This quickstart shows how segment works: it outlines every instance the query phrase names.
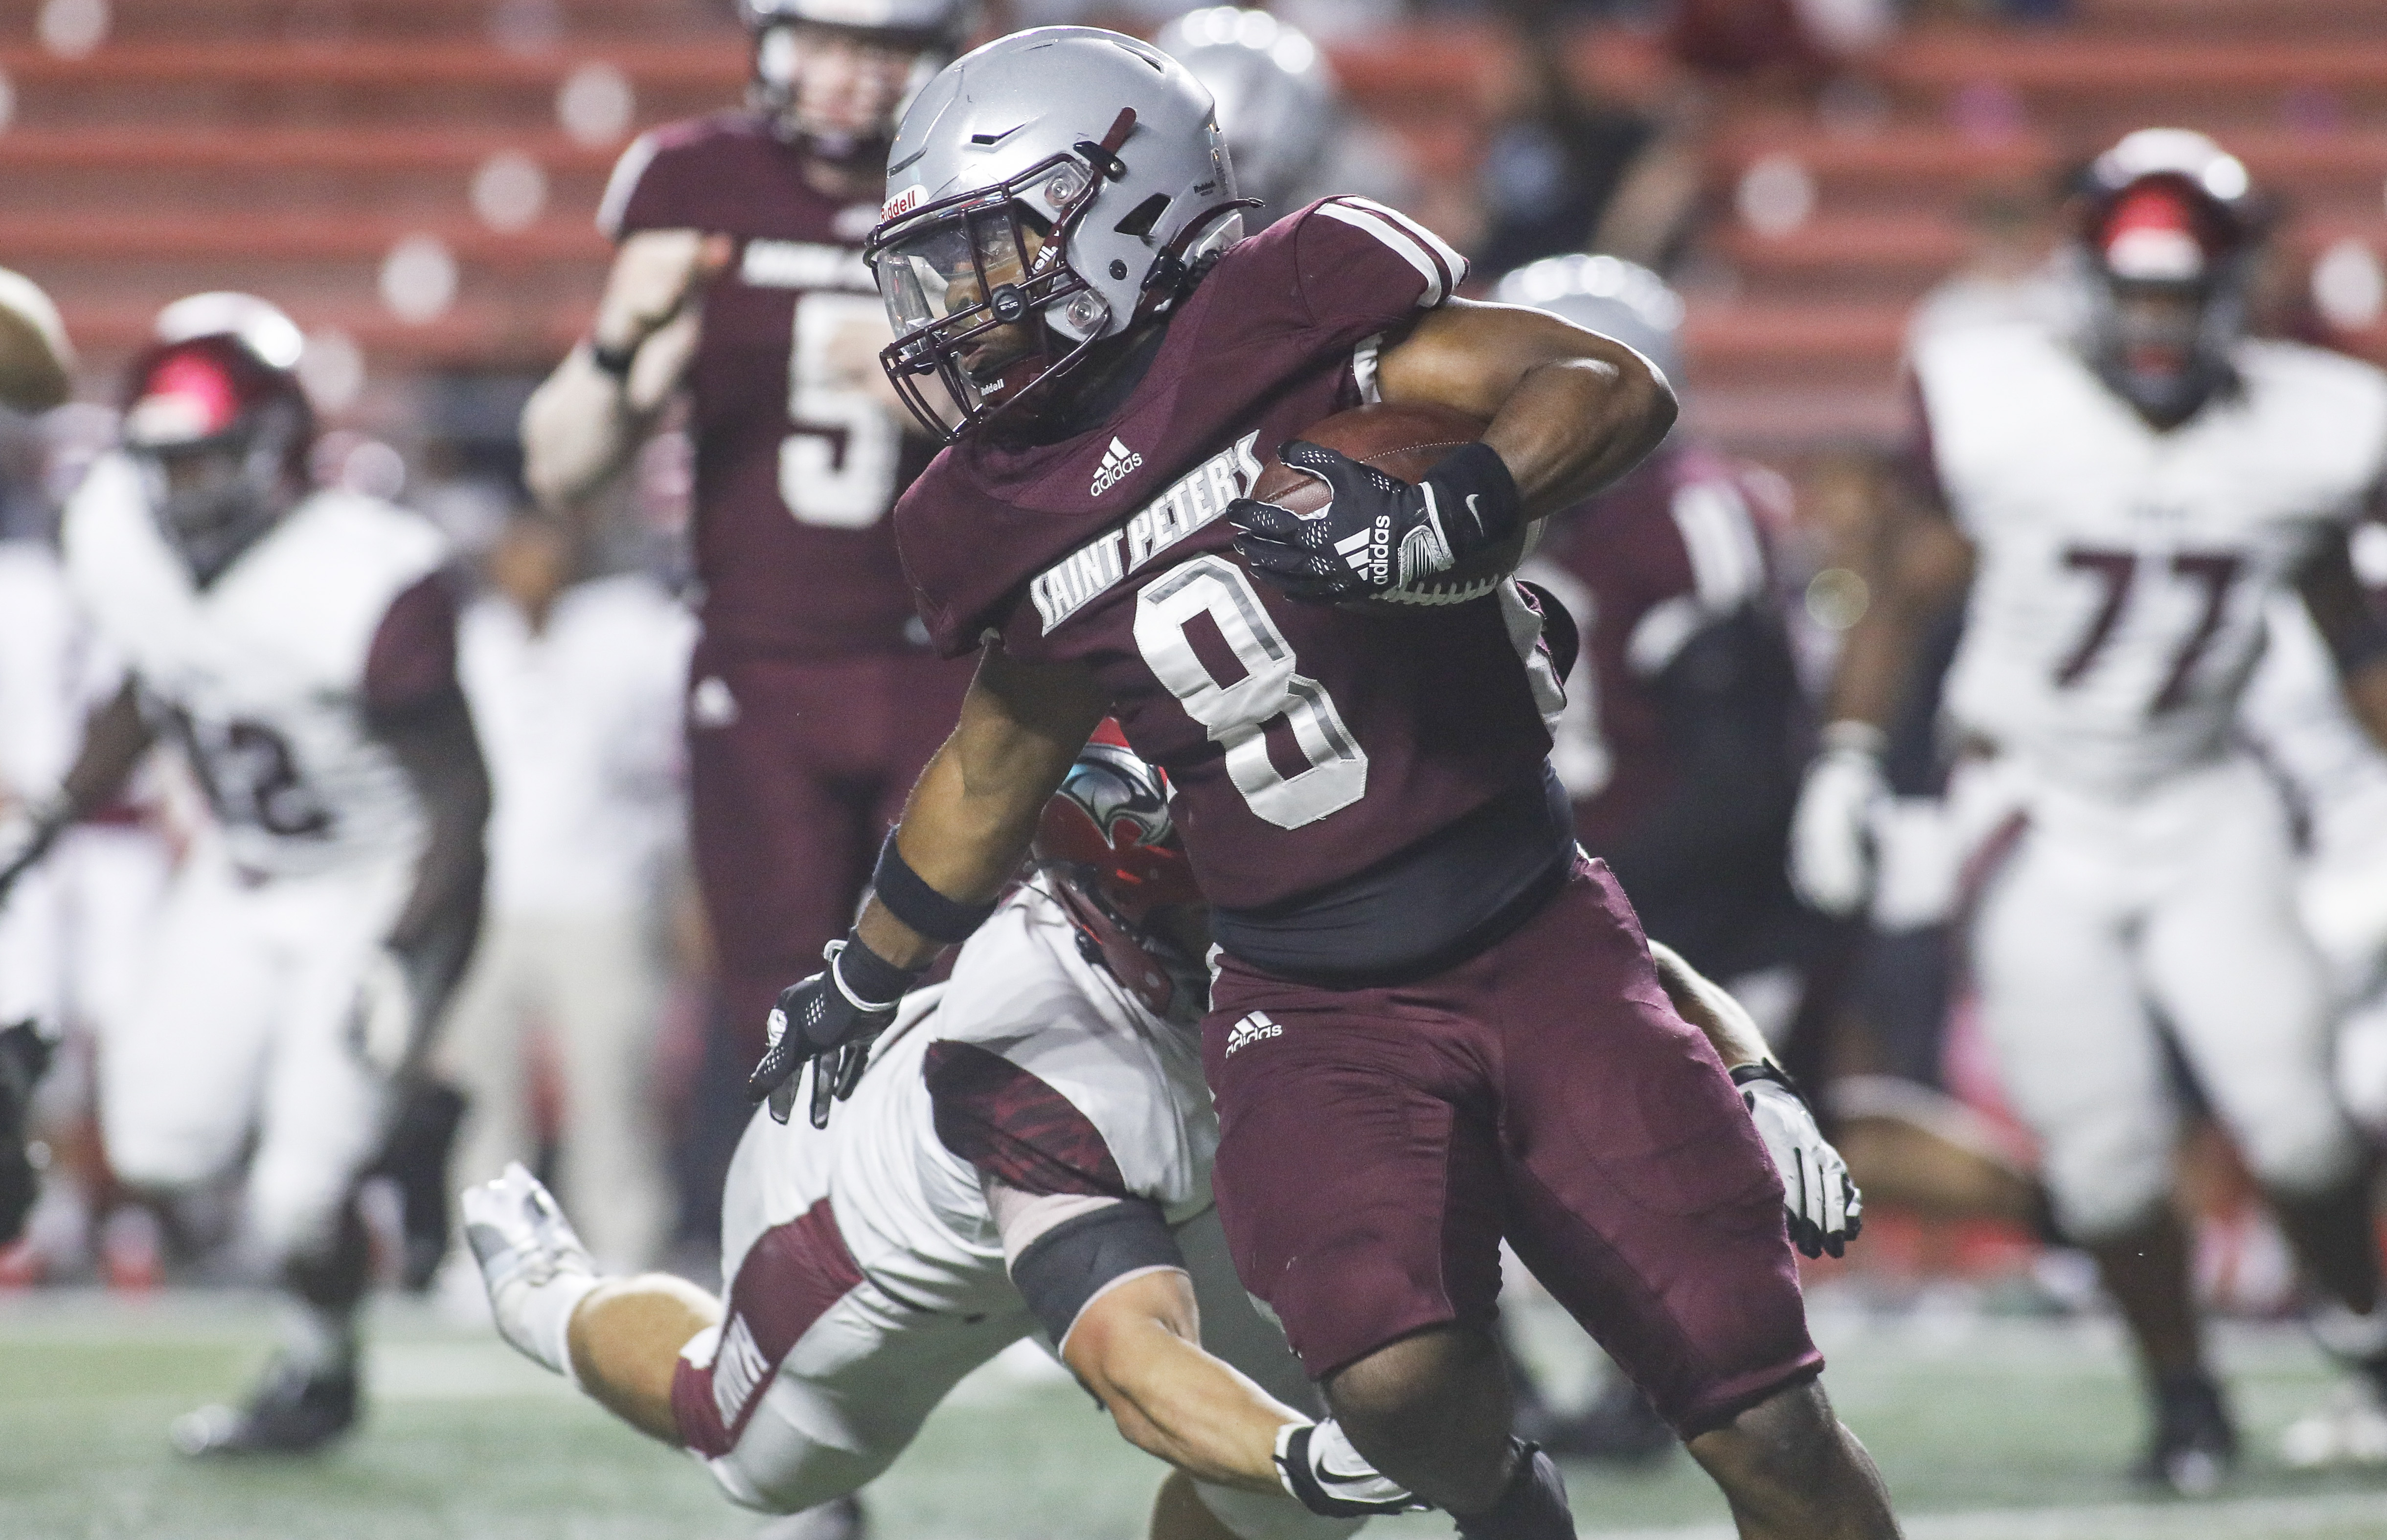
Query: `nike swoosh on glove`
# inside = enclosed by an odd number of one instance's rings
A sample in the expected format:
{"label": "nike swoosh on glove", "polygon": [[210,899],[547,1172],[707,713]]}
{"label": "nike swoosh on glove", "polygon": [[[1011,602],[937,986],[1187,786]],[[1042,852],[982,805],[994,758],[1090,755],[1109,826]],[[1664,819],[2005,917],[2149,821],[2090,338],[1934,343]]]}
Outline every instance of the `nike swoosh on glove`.
{"label": "nike swoosh on glove", "polygon": [[1353,1446],[1334,1419],[1313,1424],[1287,1424],[1279,1429],[1274,1457],[1281,1482],[1290,1495],[1314,1513],[1328,1517],[1345,1518],[1426,1510],[1430,1507],[1395,1481],[1380,1472]]}
{"label": "nike swoosh on glove", "polygon": [[750,1101],[767,1101],[774,1119],[785,1124],[791,1115],[799,1070],[808,1062],[815,1065],[811,1118],[815,1128],[827,1126],[832,1101],[850,1098],[866,1063],[869,1045],[893,1023],[903,995],[918,973],[894,966],[850,936],[825,948],[826,968],[782,991],[766,1025],[767,1051],[749,1078],[746,1088]]}
{"label": "nike swoosh on glove", "polygon": [[1511,475],[1497,452],[1479,442],[1456,450],[1419,484],[1408,483],[1330,448],[1296,439],[1282,445],[1278,457],[1284,465],[1324,483],[1331,500],[1315,513],[1299,514],[1277,504],[1243,498],[1229,503],[1227,517],[1237,530],[1234,548],[1255,572],[1297,599],[1330,602],[1365,598],[1431,577],[1515,532],[1522,518],[1522,501]]}
{"label": "nike swoosh on glove", "polygon": [[1811,1258],[1826,1254],[1838,1258],[1862,1230],[1862,1197],[1839,1153],[1823,1135],[1805,1100],[1777,1066],[1764,1063],[1739,1067],[1731,1072],[1764,1145],[1784,1183],[1786,1214],[1791,1239],[1800,1252]]}

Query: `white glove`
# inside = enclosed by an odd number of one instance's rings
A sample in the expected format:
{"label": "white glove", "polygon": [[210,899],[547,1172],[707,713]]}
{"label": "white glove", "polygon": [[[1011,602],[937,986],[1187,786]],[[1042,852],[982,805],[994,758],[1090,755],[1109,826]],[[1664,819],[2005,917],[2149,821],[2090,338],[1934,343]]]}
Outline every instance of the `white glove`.
{"label": "white glove", "polygon": [[1839,1153],[1825,1139],[1804,1100],[1775,1066],[1762,1063],[1737,1067],[1731,1072],[1768,1153],[1782,1179],[1790,1236],[1803,1255],[1840,1256],[1861,1230],[1862,1198]]}
{"label": "white glove", "polygon": [[1346,1518],[1424,1510],[1427,1507],[1399,1483],[1382,1474],[1353,1446],[1335,1420],[1330,1418],[1317,1424],[1285,1424],[1278,1430],[1274,1458],[1284,1490],[1311,1511],[1324,1517]]}
{"label": "white glove", "polygon": [[1799,895],[1815,909],[1838,917],[1853,915],[1863,905],[1873,887],[1872,824],[1876,812],[1890,796],[1881,763],[1883,734],[1868,724],[1843,721],[1828,726],[1823,735],[1823,751],[1806,771],[1790,831],[1789,877]]}
{"label": "white glove", "polygon": [[732,245],[725,238],[693,230],[639,231],[622,241],[597,312],[591,334],[600,346],[634,349],[682,310],[693,291],[726,265]]}
{"label": "white glove", "polygon": [[386,948],[377,949],[361,972],[351,1016],[350,1043],[355,1052],[369,1067],[385,1077],[394,1076],[405,1066],[416,1043],[417,1006],[403,958]]}

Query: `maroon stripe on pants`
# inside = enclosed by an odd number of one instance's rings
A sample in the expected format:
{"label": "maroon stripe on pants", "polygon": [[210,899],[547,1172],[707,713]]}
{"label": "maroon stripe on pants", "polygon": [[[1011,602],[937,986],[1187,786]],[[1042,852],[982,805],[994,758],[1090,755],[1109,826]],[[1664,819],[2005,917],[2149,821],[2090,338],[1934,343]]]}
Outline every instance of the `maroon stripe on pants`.
{"label": "maroon stripe on pants", "polygon": [[746,1255],[731,1289],[720,1339],[712,1365],[700,1368],[683,1359],[676,1370],[671,1400],[683,1444],[706,1458],[718,1458],[733,1447],[788,1353],[821,1316],[863,1280],[839,1231],[826,1196],[797,1218],[766,1231]]}

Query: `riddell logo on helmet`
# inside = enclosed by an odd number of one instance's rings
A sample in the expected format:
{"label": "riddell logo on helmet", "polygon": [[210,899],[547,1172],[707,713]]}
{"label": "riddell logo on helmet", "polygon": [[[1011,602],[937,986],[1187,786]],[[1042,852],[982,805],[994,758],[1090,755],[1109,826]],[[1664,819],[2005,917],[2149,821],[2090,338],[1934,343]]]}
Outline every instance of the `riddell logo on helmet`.
{"label": "riddell logo on helmet", "polygon": [[906,214],[922,206],[926,198],[926,187],[919,184],[915,184],[893,196],[885,202],[880,212],[880,222],[887,222]]}
{"label": "riddell logo on helmet", "polygon": [[1118,438],[1114,437],[1096,470],[1091,487],[1091,496],[1100,497],[1143,463],[1141,454],[1130,449]]}

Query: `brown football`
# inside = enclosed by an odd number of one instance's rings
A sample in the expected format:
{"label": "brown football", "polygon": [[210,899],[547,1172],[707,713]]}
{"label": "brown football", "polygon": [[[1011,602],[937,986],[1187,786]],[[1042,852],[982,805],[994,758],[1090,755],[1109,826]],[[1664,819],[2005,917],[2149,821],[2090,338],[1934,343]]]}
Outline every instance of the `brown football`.
{"label": "brown football", "polygon": [[[1444,406],[1386,403],[1350,409],[1318,422],[1297,435],[1408,482],[1420,481],[1452,452],[1479,439],[1486,424],[1470,415]],[[1459,603],[1484,596],[1529,555],[1540,524],[1526,524],[1516,535],[1465,560],[1445,574],[1345,606],[1379,612]],[[1315,511],[1329,500],[1325,485],[1315,477],[1285,467],[1271,455],[1251,495],[1302,514]]]}

